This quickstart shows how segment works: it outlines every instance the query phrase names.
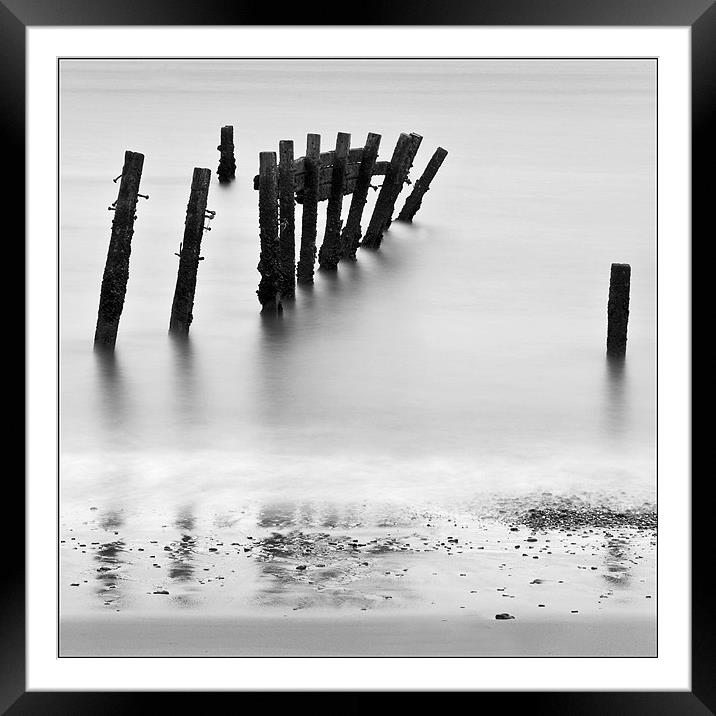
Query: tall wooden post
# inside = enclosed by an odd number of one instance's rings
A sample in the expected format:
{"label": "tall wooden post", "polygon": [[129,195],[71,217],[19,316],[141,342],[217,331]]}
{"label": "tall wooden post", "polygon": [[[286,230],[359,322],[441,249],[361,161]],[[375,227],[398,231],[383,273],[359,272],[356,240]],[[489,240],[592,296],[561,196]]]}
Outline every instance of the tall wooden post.
{"label": "tall wooden post", "polygon": [[325,270],[336,270],[341,257],[342,249],[340,233],[342,224],[341,215],[346,179],[346,168],[350,144],[351,135],[346,133],[338,132],[332,168],[330,196],[328,202],[326,213],[326,224],[323,242],[318,257],[320,267]]}
{"label": "tall wooden post", "polygon": [[295,208],[294,185],[294,146],[292,140],[281,140],[279,145],[278,189],[279,193],[280,226],[279,239],[281,280],[280,285],[280,293],[282,298],[293,298],[295,294]]}
{"label": "tall wooden post", "polygon": [[390,224],[394,205],[405,181],[422,138],[418,135],[401,133],[397,142],[365,236],[361,243],[362,247],[377,249],[381,244],[383,234]]}
{"label": "tall wooden post", "polygon": [[608,306],[607,356],[622,357],[626,354],[627,334],[627,329],[629,313],[630,283],[631,268],[629,264],[612,263],[611,267]]}
{"label": "tall wooden post", "polygon": [[448,153],[443,147],[438,147],[429,162],[423,173],[414,185],[411,193],[408,197],[396,220],[410,223],[419,209],[421,205],[423,197],[430,187],[430,185]]}
{"label": "tall wooden post", "polygon": [[123,307],[129,273],[129,265],[137,199],[144,159],[144,154],[126,151],[117,201],[115,203],[110,242],[102,281],[94,344],[96,348],[114,348],[120,319]]}
{"label": "tall wooden post", "polygon": [[281,312],[279,250],[278,216],[277,175],[276,152],[260,152],[259,157],[259,220],[261,253],[258,269],[261,274],[261,278],[257,292],[258,297],[262,307],[262,312],[275,313]]}
{"label": "tall wooden post", "polygon": [[399,195],[402,190],[403,186],[408,180],[408,174],[413,165],[414,160],[422,140],[421,136],[411,132],[409,145],[406,151],[406,155],[400,169],[401,174],[398,182],[391,195],[392,201],[385,223],[383,227],[383,231],[388,230],[392,222],[393,209]]}
{"label": "tall wooden post", "polygon": [[361,219],[371,182],[372,174],[377,157],[381,138],[379,134],[369,133],[366,140],[356,182],[345,226],[341,235],[342,251],[341,259],[355,260],[357,250],[361,236]]}
{"label": "tall wooden post", "polygon": [[184,233],[180,251],[177,279],[170,317],[169,332],[177,334],[188,334],[190,325],[193,319],[193,309],[199,261],[201,260],[200,252],[207,211],[206,210],[211,173],[208,168],[194,168],[189,200],[187,206]]}
{"label": "tall wooden post", "polygon": [[320,171],[320,135],[308,133],[304,166],[304,194],[302,216],[302,230],[299,260],[297,268],[297,279],[299,283],[313,283],[316,252],[317,224],[318,198]]}
{"label": "tall wooden post", "polygon": [[220,152],[220,160],[217,172],[220,183],[227,183],[231,181],[235,178],[236,165],[234,151],[233,126],[228,125],[221,128],[221,141],[217,148]]}

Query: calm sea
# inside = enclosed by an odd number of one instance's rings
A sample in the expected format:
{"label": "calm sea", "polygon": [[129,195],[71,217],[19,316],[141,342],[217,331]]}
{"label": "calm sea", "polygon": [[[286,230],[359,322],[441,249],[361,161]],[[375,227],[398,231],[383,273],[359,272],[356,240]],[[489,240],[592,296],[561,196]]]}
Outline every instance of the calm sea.
{"label": "calm sea", "polygon": [[[61,61],[61,224],[60,228],[61,494],[65,511],[90,504],[115,509],[228,506],[251,500],[393,501],[404,504],[454,504],[496,493],[596,491],[641,501],[655,495],[656,157],[654,63],[650,61],[434,60],[381,61],[314,60]],[[400,131],[424,136],[411,177],[417,179],[437,145],[450,152],[412,226],[393,224],[379,252],[359,251],[357,263],[340,266],[336,275],[317,274],[314,288],[300,291],[280,320],[261,320],[255,291],[258,283],[258,196],[252,185],[260,151],[277,150],[279,139],[294,139],[296,156],[303,156],[306,132],[321,133],[323,151],[333,148],[337,131],[351,132],[353,147],[362,146],[369,130],[383,135],[379,159],[389,159]],[[145,153],[141,190],[132,248],[129,283],[114,359],[100,358],[91,348],[117,184],[125,149]],[[217,169],[220,126],[234,124],[238,181],[226,188],[213,177],[207,207],[217,212],[203,243],[190,341],[176,344],[167,333],[192,170],[196,166]],[[605,358],[607,292],[611,262],[631,263],[632,285],[628,353],[624,367],[610,367]],[[371,192],[364,217],[364,229],[377,194]],[[319,212],[319,238],[325,216],[325,202]]]}

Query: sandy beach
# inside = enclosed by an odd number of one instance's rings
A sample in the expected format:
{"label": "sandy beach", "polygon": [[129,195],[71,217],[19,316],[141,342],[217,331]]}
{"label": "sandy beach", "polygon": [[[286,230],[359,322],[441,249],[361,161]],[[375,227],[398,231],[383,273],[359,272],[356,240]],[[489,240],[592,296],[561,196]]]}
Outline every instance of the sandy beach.
{"label": "sandy beach", "polygon": [[289,616],[271,618],[168,618],[140,619],[131,617],[68,619],[61,623],[61,655],[65,657],[373,657],[647,657],[656,656],[656,638],[653,619],[618,618],[607,621],[592,617],[580,620],[539,621],[535,620],[498,622],[474,615],[458,617],[372,615],[360,618]]}
{"label": "sandy beach", "polygon": [[656,647],[655,514],[646,508],[624,510],[579,499],[543,496],[526,500],[496,500],[488,507],[459,514],[356,506],[345,510],[284,504],[203,518],[186,513],[143,533],[132,526],[132,517],[90,509],[82,525],[63,530],[61,656],[596,656],[654,656]]}

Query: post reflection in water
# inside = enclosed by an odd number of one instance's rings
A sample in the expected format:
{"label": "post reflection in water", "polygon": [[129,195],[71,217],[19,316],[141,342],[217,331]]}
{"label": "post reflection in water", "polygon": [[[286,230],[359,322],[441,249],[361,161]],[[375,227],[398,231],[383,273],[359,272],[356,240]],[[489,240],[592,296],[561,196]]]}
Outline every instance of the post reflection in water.
{"label": "post reflection in water", "polygon": [[628,383],[625,357],[607,356],[606,361],[606,378],[605,393],[606,403],[605,412],[607,433],[613,438],[623,438],[628,425],[629,413],[628,390]]}
{"label": "post reflection in water", "polygon": [[95,391],[97,406],[100,422],[110,436],[113,430],[121,428],[126,425],[129,410],[127,402],[127,389],[119,363],[115,352],[106,350],[96,350],[94,353],[97,389]]}
{"label": "post reflection in water", "polygon": [[170,333],[168,337],[172,348],[175,382],[175,394],[184,406],[193,406],[197,395],[196,358],[193,344],[190,337]]}

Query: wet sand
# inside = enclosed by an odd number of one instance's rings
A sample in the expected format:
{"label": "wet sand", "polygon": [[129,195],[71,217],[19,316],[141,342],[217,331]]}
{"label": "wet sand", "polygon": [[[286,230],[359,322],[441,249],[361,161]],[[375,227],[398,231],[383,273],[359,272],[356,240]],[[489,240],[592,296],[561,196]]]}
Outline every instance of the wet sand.
{"label": "wet sand", "polygon": [[61,543],[61,656],[127,655],[304,656],[471,655],[642,656],[655,655],[656,601],[655,585],[656,515],[651,506],[627,507],[594,500],[555,497],[548,493],[526,499],[494,499],[462,511],[421,510],[384,506],[285,503],[198,514],[183,509],[171,519],[146,507],[132,514],[92,507],[64,522]]}
{"label": "wet sand", "polygon": [[262,657],[301,656],[482,657],[579,657],[648,657],[657,655],[653,620],[644,618],[637,620],[623,618],[606,621],[596,618],[549,621],[494,621],[480,616],[442,617],[418,615],[388,616],[369,615],[339,619],[334,616],[302,617],[183,618],[177,619],[161,618],[138,619],[133,617],[69,619],[61,623],[61,657],[90,656]]}

